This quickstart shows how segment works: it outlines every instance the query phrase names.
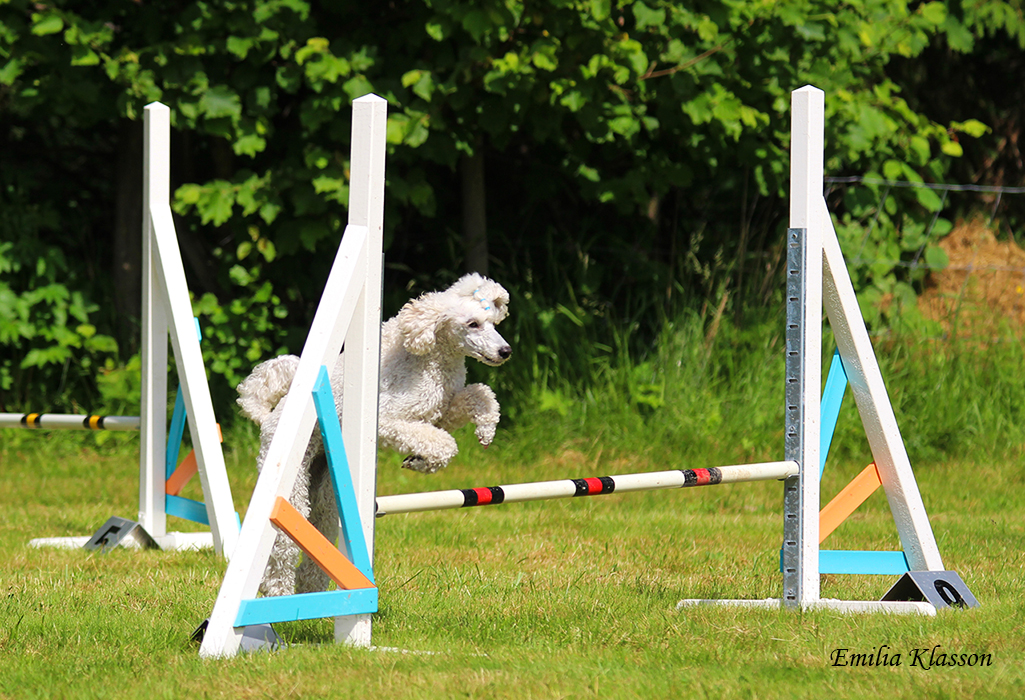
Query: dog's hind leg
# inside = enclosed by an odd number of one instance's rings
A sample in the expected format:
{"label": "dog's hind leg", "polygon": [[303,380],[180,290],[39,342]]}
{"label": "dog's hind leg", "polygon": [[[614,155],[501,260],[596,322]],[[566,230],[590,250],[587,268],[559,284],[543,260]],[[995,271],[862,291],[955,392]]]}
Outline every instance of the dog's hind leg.
{"label": "dog's hind leg", "polygon": [[286,535],[279,533],[275,539],[259,590],[265,596],[280,596],[294,594],[295,588],[296,566],[299,560],[300,550]]}
{"label": "dog's hind leg", "polygon": [[[309,488],[310,508],[309,521],[333,544],[337,543],[339,531],[339,515],[335,500],[331,479],[325,455],[321,453],[314,458],[310,465],[310,481]],[[295,589],[297,593],[315,592],[327,590],[330,580],[327,574],[309,557],[304,556],[296,574]]]}

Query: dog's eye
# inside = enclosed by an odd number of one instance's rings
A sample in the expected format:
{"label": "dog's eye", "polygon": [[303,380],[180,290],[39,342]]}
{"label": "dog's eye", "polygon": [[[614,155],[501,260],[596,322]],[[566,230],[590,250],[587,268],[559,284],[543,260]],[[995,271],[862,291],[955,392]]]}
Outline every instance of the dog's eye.
{"label": "dog's eye", "polygon": [[471,320],[466,324],[468,328],[472,329],[476,329],[480,327],[480,323],[474,320]]}

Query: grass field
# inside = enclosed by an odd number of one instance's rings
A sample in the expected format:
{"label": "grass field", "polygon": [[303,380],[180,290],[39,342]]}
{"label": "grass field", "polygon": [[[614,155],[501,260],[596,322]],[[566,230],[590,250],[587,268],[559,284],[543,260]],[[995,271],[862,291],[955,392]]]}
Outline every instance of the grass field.
{"label": "grass field", "polygon": [[[797,698],[1016,698],[1025,696],[1025,526],[1020,459],[934,461],[916,464],[920,487],[947,567],[958,571],[983,606],[924,617],[699,608],[676,611],[682,597],[776,597],[780,595],[781,484],[770,482],[387,517],[377,522],[376,571],[382,602],[374,623],[374,644],[413,652],[359,650],[333,645],[330,619],[275,626],[291,645],[290,649],[217,661],[201,660],[189,634],[209,614],[226,564],[213,554],[118,550],[107,554],[29,548],[31,537],[90,534],[112,514],[134,518],[137,508],[137,437],[109,435],[102,445],[91,435],[46,436],[7,432],[0,447],[0,698],[386,697],[391,698]],[[503,430],[487,452],[472,445],[472,434],[459,435],[465,450],[445,473],[430,478],[400,470],[395,455],[383,455],[379,494],[729,463],[739,445],[701,464],[687,463],[702,448],[666,442],[646,445],[568,430],[550,423]],[[900,548],[884,497],[877,493],[825,543],[833,549]],[[237,431],[227,437],[227,461],[236,505],[242,510],[254,485],[252,433]],[[878,599],[896,578],[823,576],[823,597]],[[864,460],[830,468],[823,483],[824,497],[833,494],[864,466]],[[954,667],[927,666],[939,653],[977,655],[983,665]],[[898,666],[834,666],[852,654],[884,655]],[[753,458],[778,458],[772,443]],[[171,529],[190,529],[188,522],[172,521]]]}

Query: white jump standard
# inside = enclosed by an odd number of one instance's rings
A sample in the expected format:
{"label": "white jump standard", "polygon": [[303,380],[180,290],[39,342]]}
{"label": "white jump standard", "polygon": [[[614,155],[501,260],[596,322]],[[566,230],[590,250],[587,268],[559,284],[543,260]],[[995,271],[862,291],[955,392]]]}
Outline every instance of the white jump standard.
{"label": "white jump standard", "polygon": [[[200,346],[198,326],[193,313],[170,205],[170,109],[158,102],[145,106],[142,221],[142,282],[141,395],[139,416],[82,416],[51,414],[0,414],[0,428],[140,431],[138,523],[152,539],[163,549],[193,549],[211,547],[228,558],[234,550],[239,531]],[[180,384],[169,430],[167,417],[169,340]],[[167,515],[209,525],[209,533],[167,532]],[[29,543],[34,546],[81,547],[91,540],[87,537],[36,538]],[[204,498],[203,503],[178,496],[181,486],[195,473],[200,477]],[[186,421],[195,451],[178,466],[177,458]]]}
{"label": "white jump standard", "polygon": [[558,499],[721,484],[785,479],[798,474],[798,463],[791,461],[643,473],[580,479],[571,479],[468,489],[458,489],[430,492],[402,494],[378,497],[376,514],[379,518],[385,515]]}
{"label": "white jump standard", "polygon": [[[376,611],[376,588],[349,587],[339,597],[333,590],[330,605],[321,604],[323,593],[257,598],[257,593],[278,530],[298,541],[304,538],[302,516],[296,517],[292,534],[276,509],[289,498],[303,454],[319,416],[314,397],[322,367],[334,366],[344,342],[344,382],[340,431],[352,488],[351,508],[339,515],[353,526],[343,539],[360,538],[366,547],[366,566],[373,567],[374,499],[375,494],[381,307],[382,253],[387,112],[387,101],[372,94],[353,100],[352,135],[348,223],[326,283],[275,432],[246,513],[237,546],[216,599],[199,651],[201,657],[225,657],[238,653],[248,623],[247,608],[273,601],[294,606],[292,620],[334,616],[336,641],[370,647],[371,612]],[[340,605],[340,598],[351,593],[352,605]],[[330,416],[322,416],[325,420],[340,421],[330,404]],[[372,567],[365,577],[373,581]]]}
{"label": "white jump standard", "polygon": [[[904,612],[934,615],[937,607],[924,596],[917,600],[892,600],[889,593],[880,601],[845,601],[820,598],[819,502],[821,405],[821,316],[825,309],[892,513],[910,572],[943,572],[943,564],[918,488],[823,195],[824,92],[809,85],[792,93],[790,228],[788,232],[787,283],[785,457],[800,462],[800,475],[787,480],[784,493],[783,598],[764,600],[683,600],[679,608],[702,603],[763,607],[787,606],[802,609],[824,608],[846,612]],[[961,581],[953,572],[946,572],[951,580]]]}

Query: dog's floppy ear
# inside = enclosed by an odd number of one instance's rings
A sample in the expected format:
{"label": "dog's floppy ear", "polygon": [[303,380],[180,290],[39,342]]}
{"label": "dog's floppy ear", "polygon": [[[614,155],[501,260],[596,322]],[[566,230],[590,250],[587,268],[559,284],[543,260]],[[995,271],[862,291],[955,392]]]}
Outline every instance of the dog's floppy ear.
{"label": "dog's floppy ear", "polygon": [[440,318],[433,304],[430,304],[429,295],[424,295],[417,299],[407,302],[399,312],[397,316],[399,329],[402,335],[404,348],[413,355],[424,355],[429,353],[435,342],[436,336],[436,328]]}

